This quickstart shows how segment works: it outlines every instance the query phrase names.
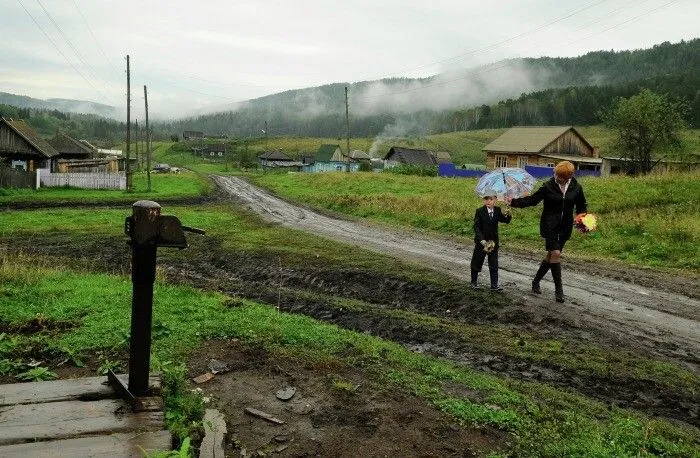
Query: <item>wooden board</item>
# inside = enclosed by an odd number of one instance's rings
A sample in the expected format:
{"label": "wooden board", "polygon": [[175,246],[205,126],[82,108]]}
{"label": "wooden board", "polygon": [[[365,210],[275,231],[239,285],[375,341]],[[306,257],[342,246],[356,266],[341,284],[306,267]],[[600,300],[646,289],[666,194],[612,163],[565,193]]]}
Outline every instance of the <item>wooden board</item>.
{"label": "wooden board", "polygon": [[[21,404],[38,403],[75,400],[103,399],[115,396],[113,389],[104,382],[108,381],[106,376],[82,378],[39,382],[5,384],[0,386],[0,407]],[[149,388],[160,391],[160,375],[151,375],[149,379]],[[128,383],[128,374],[123,374],[118,377]]]}
{"label": "wooden board", "polygon": [[0,445],[18,443],[37,440],[59,439],[96,434],[133,431],[154,431],[163,429],[164,421],[164,412],[145,412],[133,413],[123,400],[116,399],[86,402],[82,401],[65,401],[0,407]]}
{"label": "wooden board", "polygon": [[199,458],[225,458],[225,456],[223,444],[227,430],[224,415],[215,409],[206,409],[203,421],[205,431],[205,435],[200,446],[200,451]]}
{"label": "wooden board", "polygon": [[63,458],[86,457],[138,457],[149,456],[144,454],[144,450],[148,453],[158,450],[166,451],[171,449],[171,434],[167,431],[163,431],[140,433],[123,433],[92,437],[20,444],[0,446],[0,455],[4,458],[23,458],[42,457]]}

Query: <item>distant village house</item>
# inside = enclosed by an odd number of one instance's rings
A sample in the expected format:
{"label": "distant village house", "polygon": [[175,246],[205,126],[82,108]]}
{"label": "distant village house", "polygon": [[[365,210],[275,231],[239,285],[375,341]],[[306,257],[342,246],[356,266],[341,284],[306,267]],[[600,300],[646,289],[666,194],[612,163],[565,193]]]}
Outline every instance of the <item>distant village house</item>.
{"label": "distant village house", "polygon": [[313,162],[304,166],[304,171],[313,172],[346,171],[358,171],[360,166],[360,159],[355,159],[343,153],[339,145],[335,144],[325,144],[320,146],[318,151],[313,159]]}
{"label": "distant village house", "polygon": [[302,170],[303,162],[292,159],[280,151],[268,151],[263,153],[258,156],[259,165],[263,169],[282,169],[290,171],[298,171]]}
{"label": "distant village house", "polygon": [[204,136],[203,132],[199,131],[191,131],[187,130],[185,131],[184,131],[182,136],[184,140],[193,139],[199,139],[204,138]]}
{"label": "distant village house", "polygon": [[384,157],[384,167],[389,168],[404,165],[410,165],[420,167],[431,167],[436,166],[440,163],[445,162],[451,162],[451,158],[448,152],[440,152],[436,153],[426,150],[392,146]]}
{"label": "distant village house", "polygon": [[592,146],[575,128],[568,126],[534,126],[530,127],[512,127],[482,149],[487,154],[487,168],[492,169],[502,167],[518,167],[523,168],[527,166],[554,167],[558,161],[567,160],[573,163],[578,170],[600,171],[602,161],[599,148]]}

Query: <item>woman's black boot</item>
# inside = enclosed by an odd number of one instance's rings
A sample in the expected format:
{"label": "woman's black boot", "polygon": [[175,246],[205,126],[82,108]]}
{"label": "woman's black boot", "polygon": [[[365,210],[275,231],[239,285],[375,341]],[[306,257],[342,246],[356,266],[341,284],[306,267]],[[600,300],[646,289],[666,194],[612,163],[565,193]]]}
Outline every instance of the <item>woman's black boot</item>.
{"label": "woman's black boot", "polygon": [[540,282],[549,270],[550,268],[550,264],[547,260],[543,260],[541,263],[533,281],[532,282],[532,292],[537,294],[541,294]]}
{"label": "woman's black boot", "polygon": [[552,263],[550,266],[555,286],[555,297],[556,301],[562,303],[565,301],[564,296],[562,283],[561,270],[561,263]]}

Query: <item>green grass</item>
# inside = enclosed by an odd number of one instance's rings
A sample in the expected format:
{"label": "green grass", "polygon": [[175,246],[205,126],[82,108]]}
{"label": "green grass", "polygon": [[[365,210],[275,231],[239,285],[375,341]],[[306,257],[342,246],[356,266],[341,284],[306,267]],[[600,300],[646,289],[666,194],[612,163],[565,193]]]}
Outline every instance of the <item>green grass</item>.
{"label": "green grass", "polygon": [[152,185],[151,192],[147,192],[147,174],[143,172],[136,172],[133,176],[133,191],[129,192],[122,190],[96,190],[65,187],[43,187],[37,190],[32,189],[6,188],[0,189],[0,206],[8,204],[15,205],[34,205],[42,203],[73,203],[77,204],[86,203],[102,203],[133,202],[140,199],[155,200],[163,200],[192,198],[208,194],[213,188],[211,182],[204,177],[191,172],[185,172],[178,174],[151,174]]}
{"label": "green grass", "polygon": [[[584,235],[574,232],[566,252],[584,258],[617,260],[637,265],[700,271],[700,199],[700,174],[687,173],[633,178],[620,176],[581,179],[589,205],[589,212],[599,215],[599,231]],[[322,174],[249,174],[255,183],[270,189],[276,194],[314,206],[386,223],[472,237],[472,221],[474,212],[482,203],[473,190],[477,179],[452,179],[366,173],[326,173]],[[542,250],[539,228],[540,208],[513,209],[513,222],[508,226],[502,226],[501,239],[504,246],[512,245],[531,250]]]}
{"label": "green grass", "polygon": [[[271,353],[321,362],[336,361],[348,367],[361,368],[388,386],[400,386],[424,398],[467,425],[490,425],[510,433],[509,451],[515,456],[626,456],[651,455],[687,457],[700,455],[700,435],[697,430],[678,427],[664,421],[646,418],[628,411],[612,408],[543,384],[518,382],[476,372],[467,368],[411,352],[399,345],[318,322],[305,316],[280,313],[275,308],[244,300],[228,301],[223,295],[155,282],[154,322],[157,329],[153,342],[153,365],[159,368],[184,356],[205,338],[235,338],[249,345],[261,346]],[[45,332],[21,338],[32,340],[46,350],[76,354],[106,352],[126,348],[125,334],[129,325],[130,282],[127,277],[83,273],[38,266],[34,259],[5,259],[0,270],[0,311],[4,322],[17,326],[40,317],[44,323],[73,323],[59,332]],[[27,347],[25,343],[2,345],[15,337],[4,334],[0,342],[1,359]],[[446,387],[463,386],[471,394],[467,397],[454,395]],[[336,379],[338,389],[348,389],[340,375]],[[189,407],[197,412],[197,404]]]}

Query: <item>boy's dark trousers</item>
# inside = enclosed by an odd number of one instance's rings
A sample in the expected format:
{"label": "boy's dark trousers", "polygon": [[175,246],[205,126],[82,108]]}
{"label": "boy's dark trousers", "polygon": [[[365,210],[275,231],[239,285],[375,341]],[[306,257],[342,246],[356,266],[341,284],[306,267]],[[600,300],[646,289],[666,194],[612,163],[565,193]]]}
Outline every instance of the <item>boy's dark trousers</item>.
{"label": "boy's dark trousers", "polygon": [[491,285],[494,288],[498,286],[498,245],[488,254],[480,243],[476,242],[471,261],[471,283],[476,285],[478,275],[482,268],[484,260],[488,255],[488,261]]}

